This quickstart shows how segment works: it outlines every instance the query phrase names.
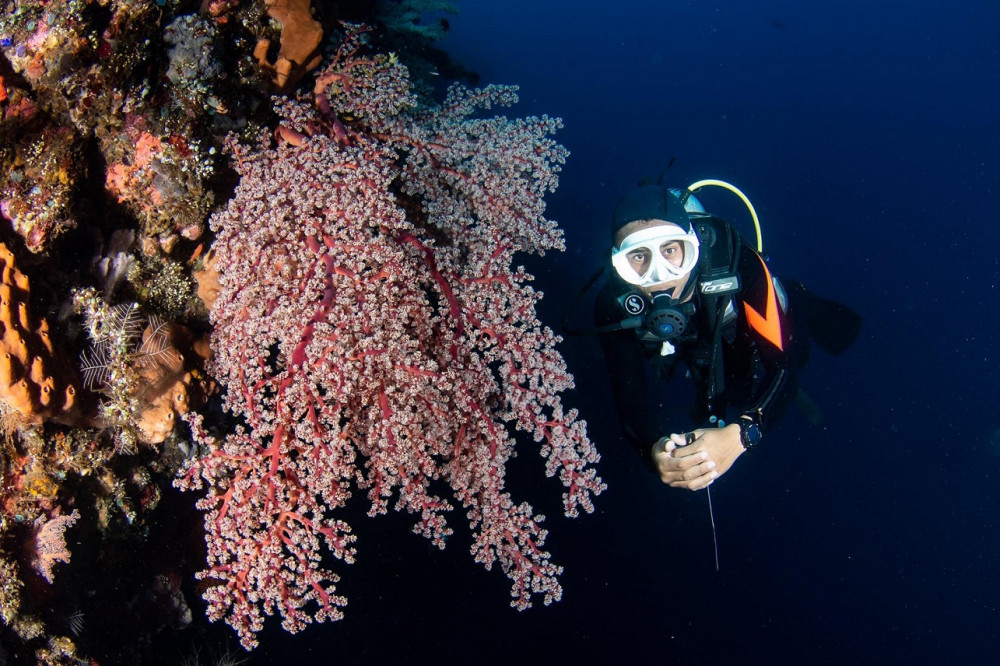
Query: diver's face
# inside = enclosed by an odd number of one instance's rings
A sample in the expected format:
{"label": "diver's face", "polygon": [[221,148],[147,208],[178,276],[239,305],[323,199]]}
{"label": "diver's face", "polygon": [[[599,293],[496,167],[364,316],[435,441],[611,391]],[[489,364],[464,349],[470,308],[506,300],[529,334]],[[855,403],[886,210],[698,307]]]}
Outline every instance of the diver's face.
{"label": "diver's face", "polygon": [[[620,246],[624,239],[636,231],[661,226],[678,226],[671,223],[659,220],[639,220],[630,223],[618,230],[613,240],[616,247]],[[639,275],[643,275],[648,271],[653,259],[650,249],[641,247],[628,253],[627,257],[629,265]],[[668,240],[659,246],[659,252],[666,261],[676,267],[680,267],[684,261],[684,246],[677,240]],[[670,291],[673,298],[677,298],[687,283],[690,272],[679,278],[655,284],[641,289],[648,294]]]}
{"label": "diver's face", "polygon": [[[648,271],[652,262],[652,254],[648,248],[638,248],[629,252],[627,256],[629,264],[638,275],[643,275]],[[683,246],[677,240],[667,241],[660,245],[659,250],[660,254],[671,264],[676,267],[680,267],[683,264],[684,254]]]}

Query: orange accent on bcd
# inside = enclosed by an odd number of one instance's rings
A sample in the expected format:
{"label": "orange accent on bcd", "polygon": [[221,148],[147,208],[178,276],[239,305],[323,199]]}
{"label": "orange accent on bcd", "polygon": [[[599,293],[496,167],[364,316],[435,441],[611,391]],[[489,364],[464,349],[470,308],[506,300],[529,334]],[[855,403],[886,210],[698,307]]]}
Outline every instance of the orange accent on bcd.
{"label": "orange accent on bcd", "polygon": [[779,350],[783,350],[781,324],[777,298],[771,276],[766,265],[761,257],[757,255],[763,267],[767,283],[767,296],[765,312],[763,316],[747,303],[743,303],[747,320],[750,326],[764,338],[776,346]]}

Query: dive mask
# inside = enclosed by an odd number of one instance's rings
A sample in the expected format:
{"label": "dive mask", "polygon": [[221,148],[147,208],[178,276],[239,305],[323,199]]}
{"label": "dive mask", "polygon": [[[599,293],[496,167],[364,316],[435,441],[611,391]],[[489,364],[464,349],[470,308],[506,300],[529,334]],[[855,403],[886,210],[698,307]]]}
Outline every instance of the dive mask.
{"label": "dive mask", "polygon": [[[613,250],[611,260],[618,275],[627,283],[641,287],[651,287],[664,282],[675,280],[688,274],[697,263],[699,255],[699,240],[693,228],[686,231],[673,223],[640,229],[626,237],[617,249]],[[678,241],[683,251],[683,259],[679,267],[672,264],[662,253],[663,245]],[[641,253],[646,259],[640,263],[633,262],[631,258]]]}

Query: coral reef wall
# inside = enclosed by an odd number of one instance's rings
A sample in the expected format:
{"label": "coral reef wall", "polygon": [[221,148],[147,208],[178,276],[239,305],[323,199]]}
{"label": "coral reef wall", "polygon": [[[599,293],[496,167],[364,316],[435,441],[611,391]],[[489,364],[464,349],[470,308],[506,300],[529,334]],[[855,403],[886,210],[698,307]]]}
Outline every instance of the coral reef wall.
{"label": "coral reef wall", "polygon": [[[198,621],[189,604],[199,584],[211,619],[225,619],[250,649],[269,615],[278,615],[287,631],[342,616],[336,573],[321,562],[332,555],[346,563],[365,552],[341,514],[350,498],[366,503],[372,516],[394,508],[414,515],[414,531],[443,548],[458,516],[472,530],[474,560],[509,576],[514,607],[559,600],[561,568],[545,552],[544,517],[506,491],[506,464],[516,451],[534,448],[563,487],[566,515],[593,510],[592,496],[604,490],[584,422],[559,397],[573,382],[556,348],[560,340],[537,318],[530,274],[514,264],[517,254],[562,249],[562,233],[543,211],[568,153],[553,139],[559,120],[493,115],[517,101],[514,87],[443,87],[444,78],[475,80],[430,44],[447,30],[452,3],[274,0],[0,0],[0,575],[0,661],[7,663],[141,663],[153,653],[158,636]],[[104,584],[107,570],[122,573],[114,587]]]}

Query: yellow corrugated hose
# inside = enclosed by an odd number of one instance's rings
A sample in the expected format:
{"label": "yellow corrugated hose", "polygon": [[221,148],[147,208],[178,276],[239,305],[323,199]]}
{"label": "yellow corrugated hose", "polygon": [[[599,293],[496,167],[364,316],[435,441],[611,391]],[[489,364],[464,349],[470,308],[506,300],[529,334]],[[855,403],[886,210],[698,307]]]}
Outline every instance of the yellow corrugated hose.
{"label": "yellow corrugated hose", "polygon": [[687,189],[692,193],[705,186],[717,186],[729,190],[735,194],[744,202],[750,213],[754,223],[756,233],[757,249],[758,253],[763,253],[762,235],[761,228],[757,214],[752,204],[743,192],[733,185],[724,181],[716,179],[704,179],[689,185]]}

